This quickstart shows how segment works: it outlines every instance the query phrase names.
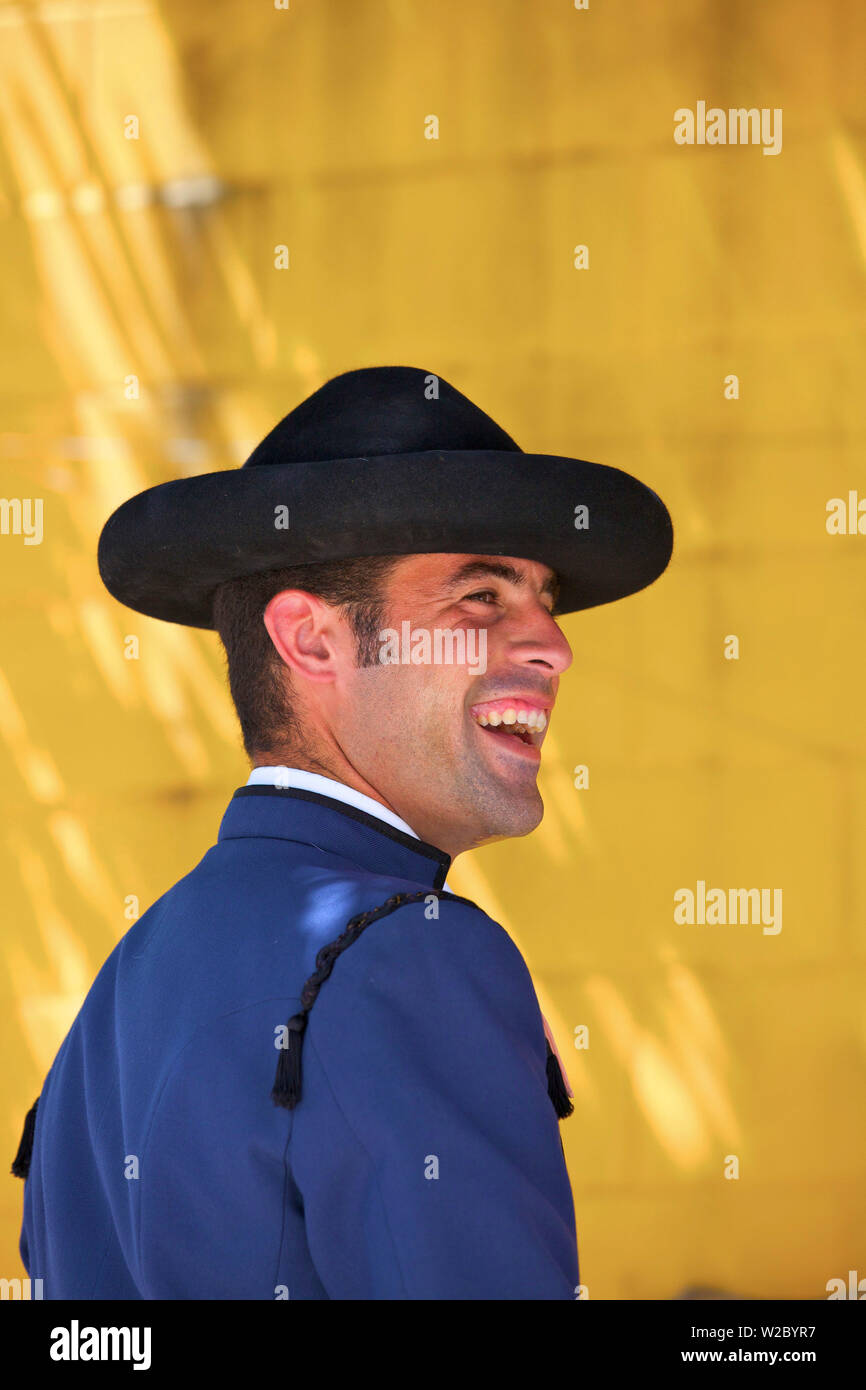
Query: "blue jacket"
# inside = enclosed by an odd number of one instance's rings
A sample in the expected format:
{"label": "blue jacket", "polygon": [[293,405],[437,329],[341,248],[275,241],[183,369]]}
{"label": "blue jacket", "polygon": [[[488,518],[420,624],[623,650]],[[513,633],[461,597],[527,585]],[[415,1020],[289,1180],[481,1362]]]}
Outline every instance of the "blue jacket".
{"label": "blue jacket", "polygon": [[[19,1247],[28,1275],[42,1280],[45,1299],[575,1299],[579,1275],[572,1195],[546,1072],[548,1050],[536,995],[523,958],[505,930],[469,901],[440,892],[450,860],[443,852],[343,803],[305,791],[251,785],[237,790],[223,817],[216,845],[133,925],[107,958],[47,1075],[37,1107]],[[369,924],[331,963],[300,1036],[301,1098],[292,1110],[274,1103],[271,1093],[287,1032],[321,948],[339,937],[349,921],[399,893],[415,897]]]}

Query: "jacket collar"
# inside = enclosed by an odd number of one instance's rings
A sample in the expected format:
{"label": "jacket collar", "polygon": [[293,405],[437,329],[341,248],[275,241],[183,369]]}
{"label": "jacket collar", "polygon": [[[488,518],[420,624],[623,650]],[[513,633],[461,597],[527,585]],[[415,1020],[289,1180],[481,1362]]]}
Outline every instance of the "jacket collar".
{"label": "jacket collar", "polygon": [[442,887],[451,862],[450,856],[436,847],[403,832],[351,805],[307,790],[261,785],[248,785],[237,789],[223,816],[218,833],[218,840],[255,837],[277,837],[309,845],[344,858],[371,872],[403,878],[438,889]]}

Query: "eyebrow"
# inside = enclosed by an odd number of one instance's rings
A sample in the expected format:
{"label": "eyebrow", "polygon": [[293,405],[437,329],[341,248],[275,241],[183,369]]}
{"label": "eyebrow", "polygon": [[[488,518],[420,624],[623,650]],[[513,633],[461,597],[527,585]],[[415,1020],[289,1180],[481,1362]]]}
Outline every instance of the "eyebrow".
{"label": "eyebrow", "polygon": [[[481,577],[491,577],[498,578],[518,586],[527,586],[528,578],[524,571],[502,561],[469,561],[457,569],[446,582],[444,588],[449,589],[456,588],[470,580]],[[560,582],[554,572],[542,584],[540,592],[550,594],[555,604],[560,590]]]}

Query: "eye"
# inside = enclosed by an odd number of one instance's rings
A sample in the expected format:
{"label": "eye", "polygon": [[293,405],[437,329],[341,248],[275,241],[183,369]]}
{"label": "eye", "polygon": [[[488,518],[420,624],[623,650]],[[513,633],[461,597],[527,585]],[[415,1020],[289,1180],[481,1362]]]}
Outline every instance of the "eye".
{"label": "eye", "polygon": [[464,601],[481,601],[485,596],[489,596],[495,600],[497,597],[496,591],[490,590],[486,590],[482,591],[477,591],[469,595],[464,596]]}

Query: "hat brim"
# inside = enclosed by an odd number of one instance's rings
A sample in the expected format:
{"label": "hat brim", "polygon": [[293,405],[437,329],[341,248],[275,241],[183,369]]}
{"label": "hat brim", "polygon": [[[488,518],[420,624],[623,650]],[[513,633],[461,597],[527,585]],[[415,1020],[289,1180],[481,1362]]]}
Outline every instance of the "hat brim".
{"label": "hat brim", "polygon": [[[561,585],[555,613],[566,614],[616,600],[647,587],[665,570],[672,553],[673,531],[668,509],[653,490],[620,469],[561,456],[476,450],[464,452],[442,451],[239,468],[170,481],[146,490],[123,503],[106,522],[98,544],[98,566],[103,582],[114,597],[135,611],[166,621],[211,629],[214,589],[227,580],[280,567],[377,555],[439,552],[512,556],[541,562],[556,571]],[[576,526],[580,506],[588,508],[586,527]]]}

